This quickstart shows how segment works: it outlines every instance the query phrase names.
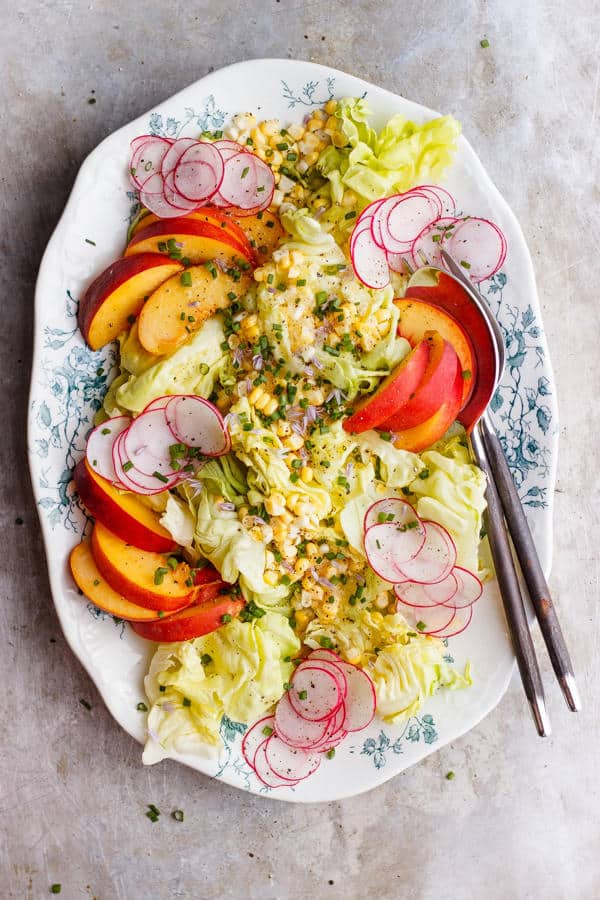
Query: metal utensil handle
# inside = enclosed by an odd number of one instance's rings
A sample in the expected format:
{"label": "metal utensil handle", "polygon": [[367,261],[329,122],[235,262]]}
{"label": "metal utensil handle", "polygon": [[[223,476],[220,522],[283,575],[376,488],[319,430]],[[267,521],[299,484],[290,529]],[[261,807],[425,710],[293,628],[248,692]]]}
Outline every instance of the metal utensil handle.
{"label": "metal utensil handle", "polygon": [[494,478],[516,553],[552,664],[566,700],[571,710],[577,711],[581,705],[570,657],[557,615],[522,505],[501,445],[491,422],[485,415],[481,423],[481,430],[489,460],[494,472]]}
{"label": "metal utensil handle", "polygon": [[471,432],[471,443],[477,463],[486,475],[488,482],[486,492],[487,508],[484,519],[488,534],[494,565],[510,633],[525,693],[530,704],[535,723],[540,736],[547,736],[552,732],[545,705],[543,685],[528,624],[520,586],[515,567],[505,525],[499,498],[480,429],[479,423]]}

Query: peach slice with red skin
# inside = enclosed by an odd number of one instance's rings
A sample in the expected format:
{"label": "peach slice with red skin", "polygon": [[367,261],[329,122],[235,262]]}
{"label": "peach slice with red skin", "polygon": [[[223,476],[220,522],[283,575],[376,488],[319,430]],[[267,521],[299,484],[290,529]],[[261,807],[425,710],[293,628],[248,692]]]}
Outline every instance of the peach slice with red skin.
{"label": "peach slice with red skin", "polygon": [[455,420],[458,414],[462,400],[463,382],[461,363],[456,356],[454,378],[447,389],[443,400],[431,417],[413,427],[395,433],[393,443],[396,448],[417,453],[423,451],[442,438],[450,426]]}
{"label": "peach slice with red skin", "polygon": [[476,382],[477,364],[471,341],[466,332],[452,315],[434,304],[421,299],[405,297],[393,300],[400,312],[400,319],[397,332],[413,346],[423,339],[427,331],[436,331],[453,346],[461,362],[463,382],[462,397],[462,407],[468,402]]}
{"label": "peach slice with red skin", "polygon": [[237,616],[245,605],[243,600],[236,599],[229,595],[225,595],[198,605],[194,605],[161,621],[143,622],[137,622],[133,624],[133,628],[136,633],[145,639],[163,643],[184,641],[210,633]]}
{"label": "peach slice with red skin", "polygon": [[71,551],[69,562],[72,575],[75,582],[84,595],[98,608],[116,617],[132,622],[148,623],[162,620],[158,610],[147,608],[134,603],[110,586],[100,572],[94,559],[89,541],[83,541]]}
{"label": "peach slice with red skin", "polygon": [[[150,252],[156,253],[161,252],[167,254],[169,242],[175,246],[180,257],[188,260],[192,264],[199,264],[213,260],[217,260],[229,266],[251,266],[254,261],[253,251],[247,239],[241,240],[233,237],[228,229],[217,226],[209,222],[193,219],[189,217],[156,221],[139,231],[129,242],[125,251],[124,257]],[[162,249],[165,244],[167,250]]]}
{"label": "peach slice with red skin", "polygon": [[405,404],[417,390],[427,369],[431,350],[431,341],[423,340],[410,352],[380,384],[375,392],[359,402],[355,407],[351,416],[343,422],[343,429],[349,433],[360,433],[379,426]]}
{"label": "peach slice with red skin", "polygon": [[380,429],[394,433],[412,428],[430,419],[445,402],[451,398],[454,388],[457,368],[460,364],[454,347],[437,332],[427,332],[425,340],[429,343],[430,349],[429,357],[425,371],[416,389],[403,405],[399,405],[389,418],[379,423]]}
{"label": "peach slice with red skin", "polygon": [[[224,230],[237,243],[246,248],[248,253],[252,251],[248,236],[234,217],[229,215],[225,210],[220,210],[213,207],[202,207],[191,212],[183,213],[180,219],[199,221]],[[151,225],[166,221],[153,213],[148,213],[140,217],[132,228],[129,236],[130,240]]]}
{"label": "peach slice with red skin", "polygon": [[132,318],[137,316],[146,299],[162,282],[183,269],[182,263],[158,253],[145,252],[132,257],[118,259],[105,269],[88,287],[79,304],[78,313],[78,323],[85,340],[92,349],[96,350],[113,340],[130,327]]}
{"label": "peach slice with red skin", "polygon": [[91,543],[92,551],[98,569],[111,587],[132,602],[150,609],[166,611],[179,610],[193,602],[194,590],[188,564],[183,562],[175,562],[172,569],[166,555],[142,550],[116,536],[103,525],[97,522],[92,533]]}
{"label": "peach slice with red skin", "polygon": [[141,549],[161,553],[167,553],[175,551],[178,545],[174,542],[170,534],[160,523],[159,516],[134,494],[121,491],[93,470],[84,457],[77,465],[74,472],[74,482],[81,501],[91,515],[98,521],[112,530],[114,534]]}

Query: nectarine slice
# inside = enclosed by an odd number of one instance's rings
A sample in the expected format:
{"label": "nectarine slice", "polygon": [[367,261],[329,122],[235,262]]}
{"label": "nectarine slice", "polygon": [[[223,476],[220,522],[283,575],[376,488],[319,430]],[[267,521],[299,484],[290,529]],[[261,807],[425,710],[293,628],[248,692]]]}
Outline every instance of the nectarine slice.
{"label": "nectarine slice", "polygon": [[[457,366],[460,365],[457,354],[451,344],[443,339],[438,332],[428,332],[426,340],[430,345],[430,353],[425,371],[419,384],[411,396],[387,419],[379,423],[378,427],[384,431],[397,432],[412,428],[428,420],[445,402],[453,397]],[[462,398],[462,383],[459,390]]]}
{"label": "nectarine slice", "polygon": [[133,627],[137,634],[146,639],[164,643],[188,640],[212,632],[238,615],[244,605],[244,601],[225,595],[198,606],[192,606],[183,611],[158,622],[136,622]]}
{"label": "nectarine slice", "polygon": [[259,264],[265,262],[271,255],[285,233],[278,216],[266,210],[251,216],[236,216],[235,210],[229,210],[225,212],[225,216],[237,224],[245,234],[255,252]]}
{"label": "nectarine slice", "polygon": [[143,347],[150,353],[158,355],[170,354],[190,337],[216,310],[226,308],[235,298],[244,294],[250,280],[245,276],[237,281],[213,265],[208,267],[200,265],[191,267],[162,284],[150,297],[144,306],[138,321],[138,337]]}
{"label": "nectarine slice", "polygon": [[416,453],[426,449],[442,438],[459,413],[462,397],[462,371],[460,363],[456,357],[455,362],[455,374],[451,385],[443,401],[430,418],[411,428],[396,432],[394,439],[394,446],[398,449],[406,450]]}
{"label": "nectarine slice", "polygon": [[477,369],[476,359],[470,338],[456,319],[440,307],[420,299],[404,298],[394,300],[395,305],[399,308],[400,318],[398,333],[414,346],[423,339],[427,331],[436,331],[453,346],[461,362],[463,375],[462,398],[462,407],[466,404],[471,394],[476,381]]}
{"label": "nectarine slice", "polygon": [[360,433],[378,426],[401,408],[415,392],[421,383],[427,368],[431,349],[431,341],[423,340],[410,352],[380,384],[375,393],[358,402],[352,414],[343,423],[344,430],[349,433]]}
{"label": "nectarine slice", "polygon": [[[234,241],[246,248],[246,255],[251,255],[251,246],[249,242],[251,236],[247,235],[236,219],[227,212],[210,207],[202,207],[186,214],[180,218],[194,220],[206,223],[222,229],[230,235]],[[165,222],[153,213],[147,213],[136,221],[131,230],[129,237],[130,239],[155,222]]]}
{"label": "nectarine slice", "polygon": [[100,572],[113,589],[121,593],[133,602],[150,609],[169,611],[182,608],[192,602],[194,590],[190,575],[190,569],[187,563],[174,561],[172,568],[170,562],[172,558],[165,555],[139,549],[118,537],[97,521],[92,533],[91,544],[95,561]]}
{"label": "nectarine slice", "polygon": [[228,230],[205,221],[194,220],[190,216],[166,220],[159,220],[147,226],[133,236],[126,248],[125,257],[149,252],[169,254],[176,253],[178,259],[187,259],[192,265],[214,260],[218,260],[230,266],[243,264],[248,265],[253,263],[252,249],[246,240],[242,241],[234,238]]}
{"label": "nectarine slice", "polygon": [[88,541],[82,541],[71,552],[69,561],[71,572],[75,582],[84,595],[97,607],[114,616],[133,622],[147,623],[162,619],[157,610],[150,609],[137,605],[112,588],[103,577],[97,567]]}
{"label": "nectarine slice", "polygon": [[117,259],[96,278],[88,288],[80,301],[78,311],[78,325],[88,345],[95,350],[112,341],[131,326],[132,318],[137,316],[146,298],[165,280],[184,268],[181,263],[157,253],[144,252],[133,257]]}
{"label": "nectarine slice", "polygon": [[159,516],[134,494],[122,492],[101,476],[94,472],[84,457],[77,465],[74,472],[74,482],[81,501],[91,515],[118,536],[143,550],[166,553],[176,550],[178,545],[174,542],[170,534],[160,523]]}

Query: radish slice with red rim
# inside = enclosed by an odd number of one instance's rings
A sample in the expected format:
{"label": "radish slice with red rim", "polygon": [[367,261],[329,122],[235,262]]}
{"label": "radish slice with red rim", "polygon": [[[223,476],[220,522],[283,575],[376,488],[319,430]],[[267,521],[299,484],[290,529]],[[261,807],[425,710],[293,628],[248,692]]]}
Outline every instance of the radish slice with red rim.
{"label": "radish slice with red rim", "polygon": [[265,757],[272,771],[280,778],[290,781],[298,781],[303,780],[315,772],[321,762],[320,755],[289,746],[275,733],[267,741],[265,745]]}
{"label": "radish slice with red rim", "polygon": [[369,564],[376,574],[384,580],[393,583],[409,580],[404,573],[404,566],[408,565],[422,553],[425,546],[425,538],[423,532],[417,528],[411,529],[391,523],[375,524],[367,529],[364,536],[365,553]]}
{"label": "radish slice with red rim", "polygon": [[367,727],[374,718],[376,710],[376,695],[374,683],[370,676],[363,669],[341,660],[339,664],[346,677],[348,686],[348,695],[345,705],[345,718],[342,726],[345,731],[352,732],[359,731]]}
{"label": "radish slice with red rim", "polygon": [[231,203],[220,195],[218,191],[210,197],[210,203],[215,206],[221,208],[226,208],[232,205]]}
{"label": "radish slice with red rim", "polygon": [[228,159],[237,154],[243,152],[247,152],[247,148],[235,141],[228,139],[220,139],[213,142],[212,146],[218,150],[224,162]]}
{"label": "radish slice with red rim", "polygon": [[421,520],[412,506],[409,502],[396,497],[388,497],[374,502],[367,510],[364,517],[364,530],[378,524],[394,524],[398,526],[404,526],[406,530],[411,529],[417,530],[425,541],[425,531],[421,524]]}
{"label": "radish slice with red rim", "polygon": [[413,264],[417,268],[429,265],[445,269],[440,253],[440,247],[446,246],[453,229],[460,220],[454,217],[443,217],[426,227],[417,237],[413,244],[411,252]]}
{"label": "radish slice with red rim", "polygon": [[128,416],[118,416],[110,419],[93,429],[88,437],[86,447],[86,458],[91,468],[102,477],[114,483],[119,481],[115,469],[113,459],[113,445],[118,436],[129,427],[131,420]]}
{"label": "radish slice with red rim", "polygon": [[440,605],[446,605],[453,606],[453,599],[458,590],[458,583],[453,571],[442,581],[432,584],[427,584],[410,581],[397,584],[393,588],[398,599],[408,606],[419,608],[429,608]]}
{"label": "radish slice with red rim", "polygon": [[505,260],[507,247],[504,235],[494,223],[486,219],[471,217],[463,220],[446,240],[445,245],[448,251],[465,270],[471,279],[477,283],[489,278],[499,270]]}
{"label": "radish slice with red rim", "polygon": [[435,636],[441,639],[446,639],[457,636],[465,630],[471,623],[473,616],[473,605],[467,608],[455,610],[455,615],[448,626],[436,632]]}
{"label": "radish slice with red rim", "polygon": [[162,161],[161,168],[161,173],[164,177],[174,170],[182,155],[188,148],[198,143],[197,139],[191,138],[178,138],[167,151]]}
{"label": "radish slice with red rim", "polygon": [[248,208],[256,205],[258,201],[256,195],[257,173],[253,163],[253,157],[248,152],[241,152],[226,160],[224,168],[224,174],[222,182],[219,188],[219,195],[230,204],[243,208]]}
{"label": "radish slice with red rim", "polygon": [[207,199],[219,189],[224,175],[224,161],[218,149],[208,142],[198,142],[183,152],[174,170],[174,181],[176,189],[187,199],[199,202]]}
{"label": "radish slice with red rim", "polygon": [[376,244],[370,229],[359,233],[354,242],[351,252],[352,263],[356,276],[368,287],[374,289],[384,288],[389,282],[389,269],[385,251]]}
{"label": "radish slice with red rim", "polygon": [[408,275],[412,274],[412,255],[410,251],[403,253],[393,253],[386,250],[386,255],[389,268],[393,271],[399,274]]}
{"label": "radish slice with red rim", "polygon": [[[426,195],[415,191],[399,198],[395,204],[389,206],[385,214],[385,226],[382,225],[382,233],[385,239],[387,232],[394,241],[404,245],[408,250],[424,228],[432,224],[439,216],[439,206],[438,201]],[[394,248],[386,245],[386,249],[393,251]]]}
{"label": "radish slice with red rim", "polygon": [[422,520],[426,535],[425,541],[419,552],[414,558],[402,562],[398,561],[398,566],[404,577],[396,579],[397,582],[408,581],[430,584],[440,582],[448,576],[456,563],[456,547],[453,540],[447,530],[434,521]]}
{"label": "radish slice with red rim", "polygon": [[287,693],[280,698],[275,711],[275,729],[278,735],[288,744],[292,747],[308,750],[320,745],[329,728],[329,720],[315,721],[310,721],[298,715],[290,703],[289,697]]}
{"label": "radish slice with red rim", "polygon": [[136,469],[125,453],[123,445],[126,432],[122,432],[115,441],[113,448],[113,461],[117,478],[124,488],[135,493],[150,495],[160,493],[171,488],[181,480],[181,476],[174,476],[170,478],[149,476]]}
{"label": "radish slice with red rim", "polygon": [[203,455],[213,457],[227,453],[230,447],[230,439],[222,416],[218,409],[211,403],[203,398],[192,395],[179,395],[172,398],[165,410],[166,421],[172,433],[178,441],[200,451]]}
{"label": "radish slice with red rim", "polygon": [[164,194],[164,180],[160,173],[154,173],[145,183],[143,188],[140,191],[140,203],[160,218],[173,218],[182,216],[182,209],[170,203],[166,198]]}
{"label": "radish slice with red rim", "polygon": [[431,196],[436,199],[439,205],[439,209],[438,216],[454,216],[456,209],[456,202],[451,193],[444,188],[437,185],[419,185],[414,189],[419,192]]}
{"label": "radish slice with red rim", "polygon": [[140,189],[144,187],[152,176],[160,173],[163,159],[172,144],[169,140],[159,137],[153,137],[138,146],[132,155],[130,165],[130,174],[134,185]]}
{"label": "radish slice with red rim", "polygon": [[372,238],[371,229],[371,219],[367,219],[367,220],[359,222],[352,233],[350,240],[349,247],[351,257],[357,239],[361,234],[366,233]]}
{"label": "radish slice with red rim", "polygon": [[322,752],[335,747],[347,736],[348,732],[345,727],[346,715],[346,705],[343,701],[335,714],[327,721],[327,729],[321,741],[311,749],[318,752]]}
{"label": "radish slice with red rim", "polygon": [[253,768],[257,776],[262,783],[271,788],[286,787],[294,787],[301,779],[292,780],[284,778],[276,774],[273,770],[266,756],[266,747],[269,739],[266,739],[258,748],[255,755]]}
{"label": "radish slice with red rim", "polygon": [[452,571],[451,576],[457,581],[457,589],[456,593],[446,601],[446,605],[460,609],[472,606],[481,596],[483,592],[483,585],[479,578],[471,571],[459,566],[455,566]]}
{"label": "radish slice with red rim", "polygon": [[124,439],[123,448],[127,457],[134,465],[135,469],[151,477],[156,471],[168,478],[180,472],[181,466],[187,460],[177,460],[178,465],[174,467],[170,452],[170,447],[177,443],[166,419],[166,410],[159,408],[140,414],[131,424]]}
{"label": "radish slice with red rim", "polygon": [[330,718],[337,710],[343,699],[341,680],[330,671],[316,664],[301,664],[295,671],[292,677],[291,686],[288,695],[292,707],[298,715],[311,721],[322,721]]}
{"label": "radish slice with red rim", "polygon": [[157,409],[162,409],[166,408],[167,404],[172,400],[174,395],[164,395],[153,400],[145,407],[142,413],[148,412]]}
{"label": "radish slice with red rim", "polygon": [[[342,700],[346,699],[348,691],[348,687],[346,677],[344,672],[338,664],[342,662],[341,658],[339,656],[337,660],[329,659],[320,659],[317,664],[319,668],[322,668],[329,672],[336,680],[338,682],[341,694]],[[308,664],[312,663],[314,658],[311,654],[309,657]]]}
{"label": "radish slice with red rim", "polygon": [[449,627],[454,621],[457,611],[453,608],[438,605],[427,608],[416,608],[409,606],[398,600],[397,603],[397,611],[401,613],[413,629],[417,632],[426,635],[438,636],[439,632]]}
{"label": "radish slice with red rim", "polygon": [[273,195],[275,187],[275,183],[273,173],[270,167],[258,157],[252,156],[253,163],[255,171],[256,183],[255,192],[256,200],[254,205],[264,209],[270,205]]}
{"label": "radish slice with red rim", "polygon": [[245,732],[241,745],[242,753],[246,761],[250,767],[254,768],[254,757],[260,745],[266,742],[273,732],[275,727],[275,720],[273,715],[267,715],[256,722]]}
{"label": "radish slice with red rim", "polygon": [[153,140],[157,135],[146,134],[144,135],[136,136],[130,143],[131,155],[133,156],[136,151],[142,146],[149,141]]}
{"label": "radish slice with red rim", "polygon": [[174,172],[172,171],[163,176],[163,195],[167,202],[173,206],[181,209],[182,216],[187,212],[197,209],[199,205],[198,202],[189,200],[181,194],[177,189],[174,182]]}

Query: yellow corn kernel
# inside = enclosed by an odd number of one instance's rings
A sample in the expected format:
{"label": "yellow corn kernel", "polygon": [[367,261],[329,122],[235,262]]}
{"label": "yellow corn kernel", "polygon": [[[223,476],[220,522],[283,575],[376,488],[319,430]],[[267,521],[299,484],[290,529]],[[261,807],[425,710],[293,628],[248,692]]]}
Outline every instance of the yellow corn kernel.
{"label": "yellow corn kernel", "polygon": [[331,99],[325,104],[324,109],[327,114],[331,116],[336,111],[338,103],[335,99]]}
{"label": "yellow corn kernel", "polygon": [[323,574],[325,578],[330,579],[337,574],[337,569],[331,565],[327,565],[324,570]]}
{"label": "yellow corn kernel", "polygon": [[288,495],[287,502],[288,508],[293,511],[298,504],[302,502],[302,494],[294,492]]}
{"label": "yellow corn kernel", "polygon": [[299,435],[294,432],[288,437],[283,440],[285,447],[290,450],[295,451],[299,450],[304,444],[304,439]]}
{"label": "yellow corn kernel", "polygon": [[300,265],[304,262],[305,258],[304,254],[300,251],[296,250],[293,250],[290,255],[291,260],[294,265]]}
{"label": "yellow corn kernel", "polygon": [[250,509],[246,506],[240,506],[238,510],[238,516],[240,520],[244,518],[248,515]]}
{"label": "yellow corn kernel", "polygon": [[325,129],[328,131],[333,132],[337,131],[338,126],[340,121],[334,116],[330,116],[327,120],[325,124]]}
{"label": "yellow corn kernel", "polygon": [[305,546],[305,552],[307,557],[311,560],[316,559],[319,555],[319,547],[313,542],[308,542]]}
{"label": "yellow corn kernel", "polygon": [[262,411],[265,416],[270,416],[277,410],[278,406],[278,402],[275,397],[271,397],[266,405],[262,407]]}
{"label": "yellow corn kernel", "polygon": [[297,628],[301,630],[305,630],[310,621],[315,617],[309,610],[302,609],[295,612],[295,619]]}
{"label": "yellow corn kernel", "polygon": [[251,131],[250,135],[252,139],[255,148],[263,147],[267,145],[267,139],[263,131],[258,127],[254,127]]}
{"label": "yellow corn kernel", "polygon": [[377,624],[381,624],[383,621],[383,616],[378,612],[373,612],[371,615],[372,621]]}
{"label": "yellow corn kernel", "polygon": [[277,491],[273,491],[268,498],[266,498],[264,502],[265,508],[269,515],[274,516],[280,515],[285,509],[285,499],[284,495]]}
{"label": "yellow corn kernel", "polygon": [[261,123],[259,127],[263,134],[268,137],[273,137],[279,134],[281,128],[280,124],[277,120],[271,119],[273,120],[266,120]]}
{"label": "yellow corn kernel", "polygon": [[300,472],[300,476],[302,481],[307,484],[313,480],[313,471],[312,467],[308,466],[303,466]]}
{"label": "yellow corn kernel", "polygon": [[316,406],[321,406],[324,402],[324,395],[323,391],[319,388],[314,388],[307,394],[307,398],[310,404]]}
{"label": "yellow corn kernel", "polygon": [[264,580],[268,585],[273,586],[277,585],[279,581],[278,573],[272,570],[266,570],[263,577]]}
{"label": "yellow corn kernel", "polygon": [[305,160],[309,166],[314,165],[317,161],[320,154],[316,151],[312,151],[306,155]]}
{"label": "yellow corn kernel", "polygon": [[356,194],[351,190],[346,190],[343,195],[342,200],[342,206],[346,208],[352,207],[356,205],[358,199]]}
{"label": "yellow corn kernel", "polygon": [[282,555],[286,560],[290,560],[294,559],[297,555],[298,551],[296,546],[288,542],[283,542],[281,546],[281,551]]}
{"label": "yellow corn kernel", "polygon": [[266,278],[267,273],[264,268],[260,267],[254,270],[254,277],[255,281],[259,282],[263,282]]}
{"label": "yellow corn kernel", "polygon": [[251,404],[255,404],[257,400],[261,398],[266,394],[262,387],[256,386],[248,396],[248,399]]}
{"label": "yellow corn kernel", "polygon": [[296,573],[302,576],[310,569],[312,564],[310,560],[305,557],[297,559],[294,565],[294,569]]}
{"label": "yellow corn kernel", "polygon": [[295,142],[302,138],[305,132],[305,128],[300,124],[291,124],[287,129],[288,134]]}
{"label": "yellow corn kernel", "polygon": [[287,437],[292,434],[291,425],[286,421],[281,420],[277,422],[276,429],[277,435],[282,438]]}
{"label": "yellow corn kernel", "polygon": [[375,602],[375,606],[380,610],[388,609],[387,608],[389,604],[389,597],[387,593],[381,593],[376,597]]}
{"label": "yellow corn kernel", "polygon": [[280,514],[280,517],[284,522],[288,524],[292,522],[293,518],[293,517],[290,512],[286,509]]}
{"label": "yellow corn kernel", "polygon": [[313,600],[318,600],[323,598],[324,593],[323,588],[319,585],[315,583],[312,577],[304,577],[302,580],[302,586],[304,590],[312,596]]}
{"label": "yellow corn kernel", "polygon": [[273,194],[271,205],[272,207],[277,208],[282,204],[284,199],[284,195],[282,191],[278,189],[276,189]]}
{"label": "yellow corn kernel", "polygon": [[256,125],[256,116],[250,112],[236,114],[233,118],[233,122],[234,126],[241,130],[249,130]]}
{"label": "yellow corn kernel", "polygon": [[249,531],[250,536],[257,542],[262,542],[264,537],[262,529],[260,525],[255,525],[250,528]]}
{"label": "yellow corn kernel", "polygon": [[291,266],[288,272],[288,277],[292,279],[299,278],[302,273],[301,267],[295,266]]}
{"label": "yellow corn kernel", "polygon": [[315,131],[321,128],[321,123],[322,125],[321,119],[316,117],[316,115],[312,115],[309,119],[306,124],[307,130],[310,131]]}
{"label": "yellow corn kernel", "polygon": [[343,147],[347,144],[347,139],[341,132],[337,131],[331,135],[331,141],[333,145],[339,148]]}
{"label": "yellow corn kernel", "polygon": [[274,540],[279,544],[286,539],[289,531],[287,524],[283,521],[281,515],[277,521],[271,521],[271,525],[272,527]]}
{"label": "yellow corn kernel", "polygon": [[278,150],[274,150],[272,155],[270,158],[270,164],[273,169],[273,167],[278,168],[282,164],[283,158],[282,154]]}
{"label": "yellow corn kernel", "polygon": [[355,665],[359,663],[362,657],[361,651],[354,647],[346,648],[345,655],[346,659],[351,663]]}

